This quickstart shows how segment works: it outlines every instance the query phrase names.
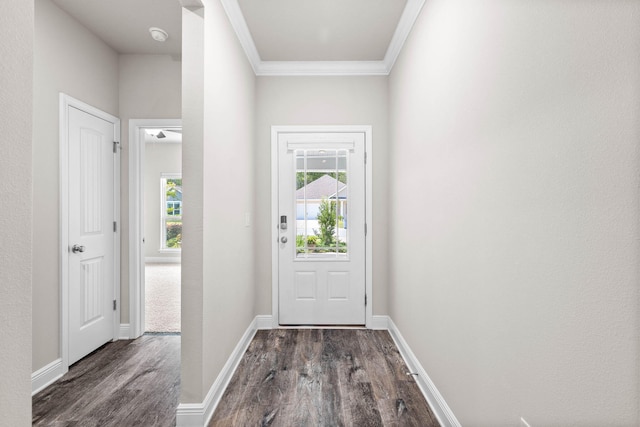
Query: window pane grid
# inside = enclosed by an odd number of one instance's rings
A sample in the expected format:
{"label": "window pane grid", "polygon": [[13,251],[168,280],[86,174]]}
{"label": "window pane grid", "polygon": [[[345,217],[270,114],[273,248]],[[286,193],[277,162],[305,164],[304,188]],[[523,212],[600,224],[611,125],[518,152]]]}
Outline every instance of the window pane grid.
{"label": "window pane grid", "polygon": [[295,158],[296,199],[296,259],[330,258],[347,259],[348,255],[347,208],[348,193],[347,180],[347,150],[297,149],[294,154]]}
{"label": "window pane grid", "polygon": [[161,179],[161,196],[162,200],[161,209],[161,249],[168,250],[180,250],[182,238],[182,215],[183,211],[182,202],[182,182],[181,175],[172,175],[170,176],[164,175]]}

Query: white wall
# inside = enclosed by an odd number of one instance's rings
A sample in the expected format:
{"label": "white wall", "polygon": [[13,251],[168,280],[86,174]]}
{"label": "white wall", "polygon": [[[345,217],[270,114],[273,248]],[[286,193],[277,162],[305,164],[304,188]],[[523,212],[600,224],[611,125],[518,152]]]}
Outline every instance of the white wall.
{"label": "white wall", "polygon": [[33,325],[33,371],[37,370],[60,357],[59,340],[60,315],[59,310],[60,289],[59,278],[59,252],[60,248],[59,225],[59,93],[62,92],[114,115],[118,116],[118,57],[114,51],[49,0],[37,0],[35,5],[34,87],[33,107],[33,167],[36,172],[33,178]]}
{"label": "white wall", "polygon": [[183,164],[183,202],[192,207],[183,214],[183,240],[182,251],[181,296],[182,307],[181,312],[181,392],[180,403],[201,403],[205,395],[203,389],[203,283],[203,213],[204,191],[203,169],[204,123],[204,81],[205,77],[204,56],[204,8],[191,10],[184,7],[182,12],[183,42],[182,51],[183,59],[182,100],[183,146],[182,160]]}
{"label": "white wall", "polygon": [[144,208],[145,242],[144,247],[145,257],[158,258],[173,258],[180,257],[180,252],[160,252],[161,242],[160,236],[161,228],[161,191],[160,180],[163,173],[180,174],[182,163],[182,147],[180,143],[171,143],[155,142],[151,136],[145,146]]}
{"label": "white wall", "polygon": [[[118,84],[119,116],[121,120],[121,225],[121,307],[129,307],[129,220],[128,216],[129,184],[129,119],[181,119],[182,64],[181,59],[170,55],[152,55],[120,54],[119,59],[119,79]],[[129,310],[124,308],[121,312],[121,322],[125,324],[129,323]]]}
{"label": "white wall", "polygon": [[516,426],[522,415],[532,426],[605,425],[630,426],[639,424],[639,245],[638,241],[640,102],[640,2],[634,1],[607,2],[434,0],[427,2],[390,77],[391,163],[391,316],[463,426]]}
{"label": "white wall", "polygon": [[257,278],[256,313],[271,314],[271,164],[271,125],[372,125],[373,137],[373,226],[374,233],[373,246],[373,314],[387,314],[388,203],[388,89],[386,77],[259,77],[257,81],[256,101],[257,105],[255,148],[256,153],[255,180],[256,214],[254,220],[256,226],[254,246]]}
{"label": "white wall", "polygon": [[[50,302],[59,300],[59,234],[58,131],[58,93],[62,92],[121,118],[121,242],[121,307],[128,307],[128,121],[132,118],[181,118],[181,60],[168,55],[119,55],[94,35],[49,0],[37,0],[35,4],[34,90],[34,169],[38,171],[34,176],[33,262],[38,268],[34,269],[33,286],[34,328],[33,371],[40,368],[60,357],[59,340],[59,306]],[[129,323],[129,310],[121,310],[121,323]]]}
{"label": "white wall", "polygon": [[[254,176],[253,140],[254,136],[255,77],[219,0],[206,0],[204,11],[204,29],[203,40],[199,34],[201,26],[196,15],[187,11],[183,15],[183,56],[185,63],[183,118],[183,201],[194,211],[191,217],[185,210],[183,233],[183,316],[181,403],[201,402],[254,316],[253,227],[244,227],[245,213],[253,212]],[[199,63],[198,52],[201,41],[204,49],[203,61]]]}
{"label": "white wall", "polygon": [[32,245],[32,141],[33,49],[34,3],[20,0],[7,0],[0,7],[0,57],[5,58],[0,68],[0,129],[3,136],[1,144],[3,154],[0,158],[0,192],[10,204],[0,217],[0,227],[3,244],[0,248],[0,271],[3,275],[0,290],[0,364],[2,371],[0,382],[0,424],[10,426],[31,426],[31,385],[30,381],[32,338],[31,316],[32,308],[31,284],[33,271],[31,263]]}
{"label": "white wall", "polygon": [[203,229],[204,283],[203,349],[205,364],[203,375],[205,390],[213,383],[227,359],[254,317],[253,303],[255,296],[252,253],[250,249],[253,243],[253,227],[245,227],[245,213],[253,213],[254,175],[254,155],[253,151],[255,96],[255,75],[218,0],[206,1],[205,16],[207,24],[205,28],[204,141],[204,225]]}

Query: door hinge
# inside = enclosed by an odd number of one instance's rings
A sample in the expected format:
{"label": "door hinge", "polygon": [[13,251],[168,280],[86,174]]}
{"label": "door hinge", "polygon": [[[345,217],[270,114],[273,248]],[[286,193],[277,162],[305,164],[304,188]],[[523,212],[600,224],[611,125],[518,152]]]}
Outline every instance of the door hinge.
{"label": "door hinge", "polygon": [[364,229],[365,235],[366,237],[368,232],[367,224],[366,222],[364,225]]}
{"label": "door hinge", "polygon": [[113,153],[116,154],[117,152],[118,147],[119,143],[118,141],[113,141]]}
{"label": "door hinge", "polygon": [[367,294],[365,294],[365,308],[367,305]]}
{"label": "door hinge", "polygon": [[367,157],[367,152],[364,152],[364,163],[367,164],[368,156]]}
{"label": "door hinge", "polygon": [[117,308],[117,302],[114,298],[113,303],[113,310],[115,311]]}
{"label": "door hinge", "polygon": [[117,232],[117,222],[115,221],[113,221],[113,232]]}

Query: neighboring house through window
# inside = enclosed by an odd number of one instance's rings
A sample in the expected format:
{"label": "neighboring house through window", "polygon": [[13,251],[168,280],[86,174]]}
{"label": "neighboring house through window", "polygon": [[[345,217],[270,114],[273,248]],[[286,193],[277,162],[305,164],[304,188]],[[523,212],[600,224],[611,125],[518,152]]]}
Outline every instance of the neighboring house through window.
{"label": "neighboring house through window", "polygon": [[163,173],[161,176],[161,235],[160,239],[161,245],[160,251],[181,251],[182,229],[182,181],[181,174],[173,174]]}

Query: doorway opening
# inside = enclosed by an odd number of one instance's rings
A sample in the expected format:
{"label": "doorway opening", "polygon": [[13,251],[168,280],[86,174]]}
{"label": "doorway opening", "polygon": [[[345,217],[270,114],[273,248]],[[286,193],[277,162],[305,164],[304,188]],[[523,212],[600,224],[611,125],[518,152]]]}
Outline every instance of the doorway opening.
{"label": "doorway opening", "polygon": [[183,208],[182,203],[181,145],[182,137],[180,128],[145,128],[144,189],[144,246],[145,268],[144,297],[145,302],[144,333],[179,333],[180,331],[182,215]]}
{"label": "doorway opening", "polygon": [[130,127],[130,308],[130,338],[136,338],[144,334],[179,334],[181,330],[181,254],[182,232],[182,132],[180,120],[130,120]]}

